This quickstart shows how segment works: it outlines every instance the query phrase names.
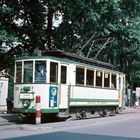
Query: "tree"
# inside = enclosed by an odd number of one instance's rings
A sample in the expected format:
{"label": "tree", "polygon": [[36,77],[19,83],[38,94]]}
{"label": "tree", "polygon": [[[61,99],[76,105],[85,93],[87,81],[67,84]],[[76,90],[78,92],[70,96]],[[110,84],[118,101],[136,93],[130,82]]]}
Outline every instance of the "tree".
{"label": "tree", "polygon": [[[1,6],[0,11],[1,12],[0,17],[1,20],[0,41],[1,48],[0,55],[3,61],[0,66],[1,69],[5,68],[13,64],[14,57],[17,56],[28,54],[32,55],[35,48],[38,48],[44,51],[47,49],[60,49],[65,51],[84,55],[94,59],[96,59],[114,64],[115,66],[123,72],[127,73],[127,78],[129,82],[132,76],[132,64],[135,68],[135,62],[139,57],[139,44],[140,40],[139,37],[140,33],[139,26],[139,11],[140,7],[139,0],[128,0],[130,1],[122,0],[73,0],[69,1],[59,0],[50,0],[52,1],[44,0],[2,0],[0,3]],[[5,52],[2,51],[2,46],[4,45],[8,46],[9,50]],[[54,23],[61,18],[61,23],[57,26],[54,25]],[[93,36],[89,43],[86,42]],[[100,48],[102,51],[99,52]]]}

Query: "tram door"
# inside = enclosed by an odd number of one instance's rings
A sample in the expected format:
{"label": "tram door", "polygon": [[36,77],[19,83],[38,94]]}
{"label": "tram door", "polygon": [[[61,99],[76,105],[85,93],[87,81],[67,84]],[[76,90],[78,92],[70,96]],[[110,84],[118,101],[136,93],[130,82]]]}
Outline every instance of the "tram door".
{"label": "tram door", "polygon": [[51,82],[49,89],[49,108],[53,108],[57,109],[58,107],[58,103],[59,89],[58,82],[59,68],[59,64],[56,62],[50,62],[50,84]]}
{"label": "tram door", "polygon": [[[68,85],[67,87],[68,81],[68,66],[67,64],[63,64],[63,63],[59,65],[57,64],[59,63],[51,63],[50,70],[53,73],[50,73],[50,80],[52,82],[51,80],[56,81],[54,82],[59,83],[55,85],[55,84],[50,85],[49,90],[49,107],[52,108],[67,108],[68,102]],[[55,80],[54,78],[55,76]]]}
{"label": "tram door", "polygon": [[68,77],[68,73],[70,76],[68,65],[69,67],[69,65],[61,63],[60,66],[60,77],[59,82],[60,80],[59,84],[60,82],[59,87],[59,98],[58,101],[60,110],[61,108],[66,109],[68,105],[68,86],[69,82],[67,81],[69,81]]}

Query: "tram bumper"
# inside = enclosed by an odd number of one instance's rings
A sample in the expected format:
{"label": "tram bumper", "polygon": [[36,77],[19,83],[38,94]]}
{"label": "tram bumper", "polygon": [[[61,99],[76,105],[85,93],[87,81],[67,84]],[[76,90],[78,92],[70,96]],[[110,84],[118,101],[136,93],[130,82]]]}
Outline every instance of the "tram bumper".
{"label": "tram bumper", "polygon": [[12,111],[14,113],[35,113],[36,110],[35,109],[31,109],[27,108],[29,109],[21,108],[13,108]]}

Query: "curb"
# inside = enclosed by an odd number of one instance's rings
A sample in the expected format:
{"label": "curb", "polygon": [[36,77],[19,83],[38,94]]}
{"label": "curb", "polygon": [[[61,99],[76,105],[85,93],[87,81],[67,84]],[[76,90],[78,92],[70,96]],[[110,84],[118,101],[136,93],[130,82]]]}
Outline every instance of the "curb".
{"label": "curb", "polygon": [[20,126],[20,130],[28,130],[32,131],[43,130],[52,130],[54,128],[52,127],[47,127],[35,126],[31,126],[28,125],[24,126]]}
{"label": "curb", "polygon": [[2,122],[0,122],[0,126],[7,125],[11,125],[16,124],[14,122],[4,121]]}

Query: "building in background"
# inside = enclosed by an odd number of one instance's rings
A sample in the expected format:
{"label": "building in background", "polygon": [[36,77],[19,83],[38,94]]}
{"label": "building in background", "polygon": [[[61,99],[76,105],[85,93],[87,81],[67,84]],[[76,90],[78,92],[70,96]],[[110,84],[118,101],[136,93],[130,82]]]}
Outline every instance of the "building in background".
{"label": "building in background", "polygon": [[7,102],[6,101],[8,94],[8,78],[0,77],[0,110],[5,110],[6,112],[7,106]]}

